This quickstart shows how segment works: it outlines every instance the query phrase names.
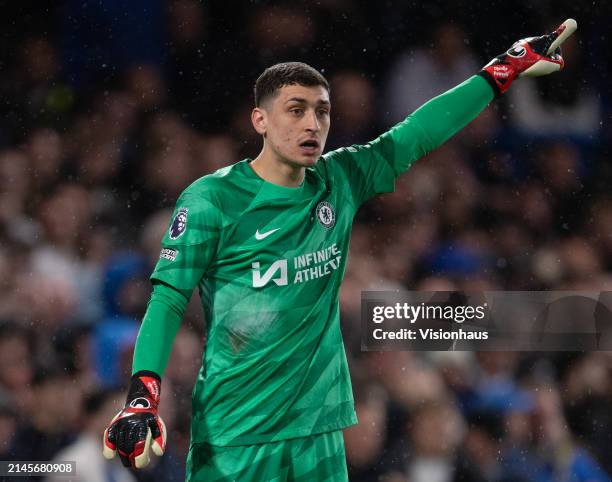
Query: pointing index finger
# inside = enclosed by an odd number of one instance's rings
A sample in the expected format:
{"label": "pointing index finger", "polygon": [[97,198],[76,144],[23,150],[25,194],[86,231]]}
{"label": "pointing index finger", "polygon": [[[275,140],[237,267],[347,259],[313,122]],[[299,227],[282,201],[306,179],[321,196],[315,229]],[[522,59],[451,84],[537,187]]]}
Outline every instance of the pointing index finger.
{"label": "pointing index finger", "polygon": [[575,32],[577,28],[577,24],[576,20],[570,18],[563,22],[553,33],[556,37],[548,49],[547,54],[548,55],[552,54],[561,44]]}

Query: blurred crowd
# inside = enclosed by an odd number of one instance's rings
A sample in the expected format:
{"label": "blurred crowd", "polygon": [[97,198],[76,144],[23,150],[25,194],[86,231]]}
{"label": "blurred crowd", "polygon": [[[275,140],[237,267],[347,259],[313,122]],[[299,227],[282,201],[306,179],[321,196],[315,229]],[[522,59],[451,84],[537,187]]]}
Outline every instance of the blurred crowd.
{"label": "blurred crowd", "polygon": [[371,140],[432,97],[463,81],[519,37],[544,33],[569,16],[577,18],[580,30],[564,47],[567,69],[549,78],[518,81],[504,98],[495,101],[469,126],[398,179],[396,191],[369,201],[357,215],[341,298],[342,322],[360,423],[344,433],[351,482],[556,481],[610,481],[612,461],[606,452],[612,441],[612,356],[608,353],[458,353],[362,352],[360,348],[360,292],[367,289],[472,290],[612,290],[612,183],[609,25],[612,15],[606,4],[557,1],[425,2],[327,0],[304,2],[161,0],[23,1],[4,6],[0,52],[0,327],[0,460],[76,460],[79,473],[88,481],[182,480],[189,442],[190,396],[205,344],[205,327],[196,293],[188,308],[163,383],[161,411],[169,430],[168,453],[149,470],[135,473],[101,459],[101,432],[123,403],[135,338],[151,291],[148,276],[159,255],[159,244],[177,196],[193,180],[243,158],[256,156],[262,145],[249,121],[254,80],[264,68],[278,61],[301,60],[323,71],[332,85],[332,124],[326,150]]}

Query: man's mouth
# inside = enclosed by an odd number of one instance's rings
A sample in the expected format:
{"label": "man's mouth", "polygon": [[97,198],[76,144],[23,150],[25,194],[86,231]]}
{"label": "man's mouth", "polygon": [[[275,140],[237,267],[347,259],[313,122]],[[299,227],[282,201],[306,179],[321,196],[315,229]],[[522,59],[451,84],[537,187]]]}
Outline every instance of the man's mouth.
{"label": "man's mouth", "polygon": [[300,148],[303,153],[307,154],[311,154],[316,153],[319,148],[319,144],[317,140],[311,139],[312,140],[307,140],[301,143],[300,144]]}

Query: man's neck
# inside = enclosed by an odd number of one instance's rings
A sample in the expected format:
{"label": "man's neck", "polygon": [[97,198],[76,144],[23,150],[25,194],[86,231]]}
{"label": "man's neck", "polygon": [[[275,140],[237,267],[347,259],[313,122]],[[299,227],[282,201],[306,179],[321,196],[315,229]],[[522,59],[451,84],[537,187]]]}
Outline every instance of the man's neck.
{"label": "man's neck", "polygon": [[269,151],[264,147],[262,151],[250,164],[257,175],[266,181],[278,185],[288,187],[299,187],[303,181],[305,173],[305,167],[294,166],[282,161],[273,153]]}

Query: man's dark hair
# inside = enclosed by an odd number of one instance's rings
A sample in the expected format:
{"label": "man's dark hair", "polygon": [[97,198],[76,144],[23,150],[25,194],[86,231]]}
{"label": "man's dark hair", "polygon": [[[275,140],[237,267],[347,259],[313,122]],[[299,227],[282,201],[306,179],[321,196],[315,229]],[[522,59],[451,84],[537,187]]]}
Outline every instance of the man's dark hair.
{"label": "man's dark hair", "polygon": [[266,69],[259,77],[256,81],[254,88],[255,106],[258,107],[267,100],[274,97],[280,88],[287,85],[300,85],[309,87],[318,86],[323,86],[329,93],[330,89],[328,82],[323,75],[309,65],[299,62],[286,62],[276,64]]}

